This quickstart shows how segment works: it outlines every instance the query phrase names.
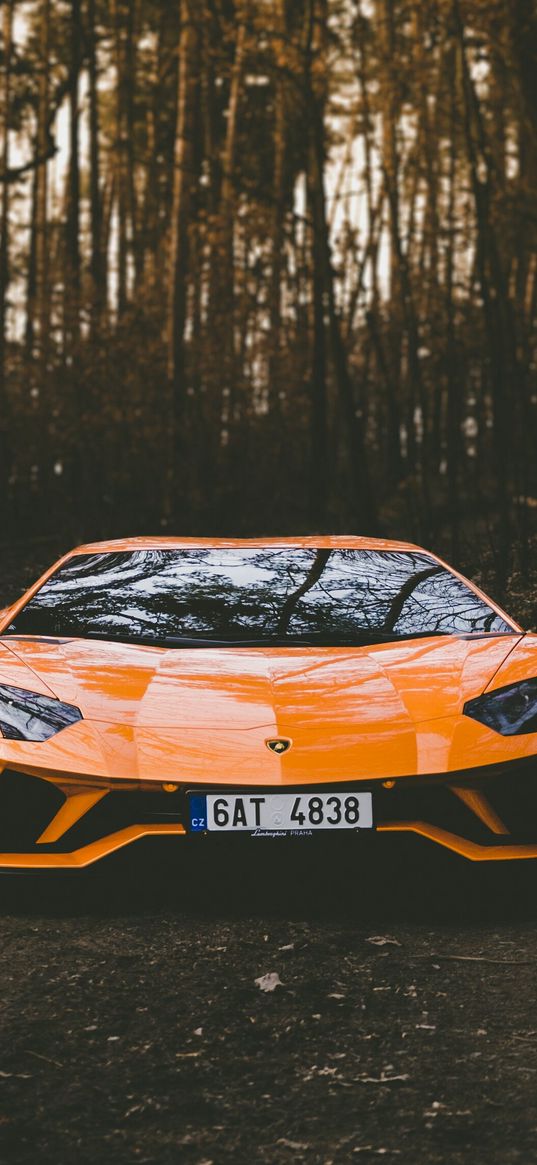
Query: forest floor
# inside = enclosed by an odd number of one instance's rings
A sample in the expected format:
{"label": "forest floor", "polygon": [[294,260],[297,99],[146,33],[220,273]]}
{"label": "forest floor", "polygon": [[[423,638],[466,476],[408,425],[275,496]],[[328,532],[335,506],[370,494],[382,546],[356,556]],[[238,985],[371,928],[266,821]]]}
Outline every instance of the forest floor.
{"label": "forest floor", "polygon": [[[537,869],[530,863],[494,869],[479,869],[416,840],[352,838],[350,843],[243,841],[239,847],[146,844],[78,877],[2,877],[0,887],[0,1159],[8,1165],[84,1165],[91,1162],[220,1165],[393,1161],[395,1165],[504,1165],[537,1163]],[[43,564],[23,554],[6,555],[2,558],[0,600],[11,601]],[[271,992],[262,991],[256,980],[274,972],[282,982]]]}

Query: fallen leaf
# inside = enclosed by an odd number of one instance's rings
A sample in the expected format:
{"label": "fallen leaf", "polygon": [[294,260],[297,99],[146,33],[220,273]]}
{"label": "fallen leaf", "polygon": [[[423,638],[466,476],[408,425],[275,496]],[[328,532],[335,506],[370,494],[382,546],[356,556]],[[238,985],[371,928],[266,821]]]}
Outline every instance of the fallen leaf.
{"label": "fallen leaf", "polygon": [[378,946],[393,945],[401,947],[401,943],[396,939],[392,937],[388,936],[373,936],[366,939],[368,943]]}
{"label": "fallen leaf", "polygon": [[281,1146],[295,1151],[305,1150],[309,1148],[309,1144],[307,1143],[298,1142],[288,1139],[284,1137],[280,1137],[276,1143]]}
{"label": "fallen leaf", "polygon": [[396,1149],[388,1149],[383,1147],[375,1148],[371,1145],[365,1145],[367,1146],[354,1147],[352,1151],[357,1154],[362,1152],[366,1152],[379,1155],[400,1155],[400,1150]]}
{"label": "fallen leaf", "polygon": [[383,1074],[378,1078],[364,1076],[357,1078],[359,1082],[365,1083],[382,1084],[400,1081],[405,1081],[410,1079],[409,1074],[392,1075],[390,1076]]}
{"label": "fallen leaf", "polygon": [[279,986],[283,986],[278,973],[276,972],[270,972],[255,979],[255,984],[264,992],[272,992]]}

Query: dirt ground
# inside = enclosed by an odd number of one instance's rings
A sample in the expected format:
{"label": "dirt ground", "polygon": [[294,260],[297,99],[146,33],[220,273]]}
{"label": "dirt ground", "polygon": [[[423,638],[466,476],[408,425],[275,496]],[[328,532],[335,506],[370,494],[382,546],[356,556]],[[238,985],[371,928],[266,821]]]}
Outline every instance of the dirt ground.
{"label": "dirt ground", "polygon": [[[89,873],[66,877],[4,877],[0,879],[0,1160],[8,1165],[142,1162],[179,1165],[305,1162],[309,1163],[394,1161],[395,1165],[481,1165],[537,1162],[537,868],[531,863],[484,870],[438,852],[428,843],[403,839],[353,837],[349,841],[241,839],[239,843],[145,843]],[[0,567],[0,601],[12,599],[44,562],[5,552]],[[276,973],[282,984],[264,992],[255,980]]]}

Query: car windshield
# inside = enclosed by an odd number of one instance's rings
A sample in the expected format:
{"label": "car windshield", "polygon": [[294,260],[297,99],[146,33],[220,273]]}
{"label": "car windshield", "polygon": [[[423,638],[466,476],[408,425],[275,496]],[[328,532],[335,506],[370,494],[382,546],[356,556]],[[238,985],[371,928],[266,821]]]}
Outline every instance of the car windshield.
{"label": "car windshield", "polygon": [[46,581],[3,634],[93,638],[145,643],[168,647],[226,645],[350,645],[437,634],[507,633],[513,630],[496,612],[457,577],[425,553],[350,549],[270,548],[191,548],[187,549],[149,549],[75,555]]}

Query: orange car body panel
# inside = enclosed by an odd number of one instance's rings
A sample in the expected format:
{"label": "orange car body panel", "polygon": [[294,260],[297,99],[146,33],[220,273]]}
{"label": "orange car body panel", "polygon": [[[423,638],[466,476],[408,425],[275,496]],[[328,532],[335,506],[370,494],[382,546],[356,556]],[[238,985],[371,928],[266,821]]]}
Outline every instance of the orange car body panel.
{"label": "orange car body panel", "polygon": [[[503,737],[461,714],[464,701],[486,688],[492,673],[507,667],[520,635],[482,639],[437,638],[359,648],[191,649],[173,650],[76,640],[58,644],[21,638],[0,646],[0,683],[21,687],[32,687],[81,708],[84,718],[45,742],[0,741],[0,762],[10,768],[45,766],[59,775],[124,780],[210,784],[273,785],[380,779],[447,772],[528,756],[537,750],[535,736]],[[263,747],[268,737],[290,737],[294,747],[280,756]]]}
{"label": "orange car body panel", "polygon": [[[390,780],[412,776],[454,773],[537,755],[537,734],[505,737],[462,714],[465,700],[537,673],[537,636],[525,635],[519,626],[468,580],[463,580],[513,628],[509,635],[441,636],[352,648],[310,647],[172,649],[70,638],[61,640],[1,634],[48,577],[74,555],[139,549],[312,547],[415,551],[422,548],[399,542],[349,537],[307,537],[288,539],[225,539],[141,538],[84,545],[61,559],[17,602],[0,614],[0,683],[54,696],[80,708],[84,718],[43,743],[0,739],[0,768],[43,777],[64,789],[142,787],[171,783],[187,786],[291,786]],[[290,737],[293,746],[283,756],[272,753],[264,744],[273,736]],[[408,823],[408,827],[420,832],[420,822]]]}

